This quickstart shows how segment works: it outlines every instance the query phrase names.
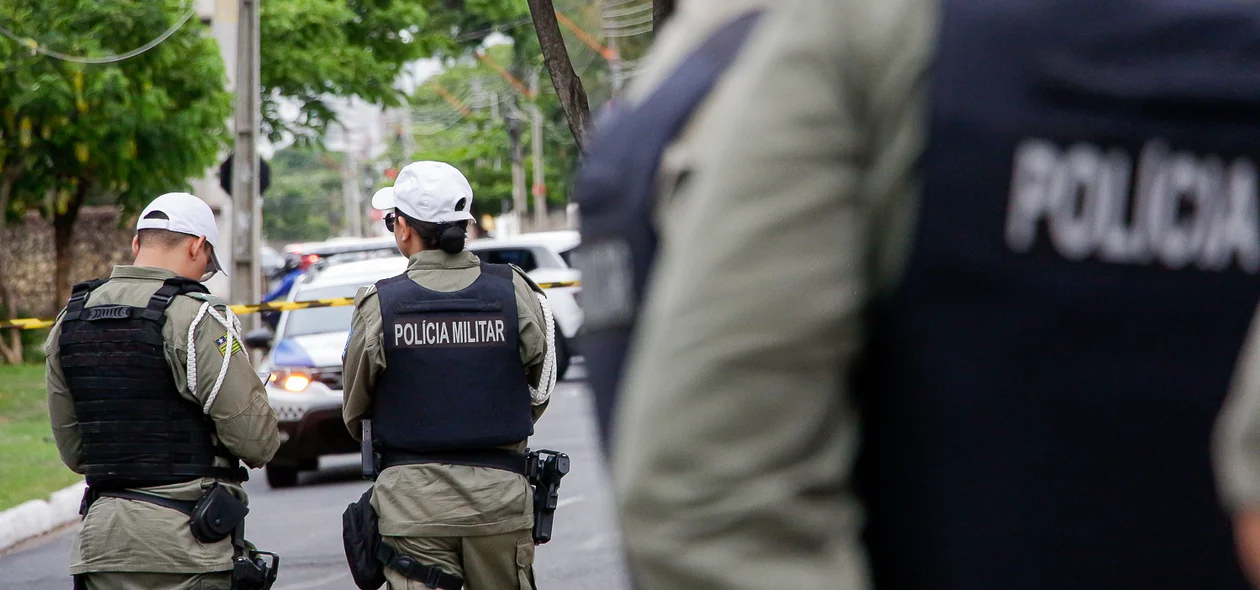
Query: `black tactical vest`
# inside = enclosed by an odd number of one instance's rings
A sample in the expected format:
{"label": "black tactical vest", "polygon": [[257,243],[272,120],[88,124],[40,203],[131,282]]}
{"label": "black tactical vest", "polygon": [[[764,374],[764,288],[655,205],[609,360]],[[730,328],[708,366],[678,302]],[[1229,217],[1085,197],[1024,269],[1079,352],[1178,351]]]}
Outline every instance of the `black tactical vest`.
{"label": "black tactical vest", "polygon": [[[121,305],[84,306],[91,292],[105,281],[95,281],[75,286],[65,311],[58,341],[60,361],[73,400],[82,444],[83,462],[88,485],[100,489],[134,488],[185,482],[202,476],[242,482],[248,476],[228,450],[213,443],[214,425],[198,406],[180,395],[164,353],[163,327],[166,321],[165,310],[179,293],[207,292],[202,284],[186,279],[167,279],[144,308]],[[230,461],[235,468],[213,466],[216,455]]]}
{"label": "black tactical vest", "polygon": [[884,590],[1245,589],[1226,516],[1218,505],[1209,458],[1209,436],[1260,293],[1260,242],[1257,197],[1260,151],[1260,4],[1228,0],[967,2],[943,1],[917,232],[903,282],[874,315],[871,350],[860,379],[864,441],[859,483],[869,516],[867,538],[877,588]]}
{"label": "black tactical vest", "polygon": [[387,367],[377,383],[373,401],[374,436],[378,447],[387,454],[391,451],[421,452],[488,448],[522,442],[533,432],[531,395],[519,351],[518,317],[511,266],[482,263],[480,276],[465,289],[452,292],[433,291],[416,284],[405,273],[376,283],[382,316]]}
{"label": "black tactical vest", "polygon": [[761,14],[759,10],[736,19],[716,32],[679,65],[669,78],[636,108],[616,108],[601,120],[590,150],[576,177],[574,198],[581,208],[582,245],[572,256],[576,267],[583,272],[584,318],[581,345],[587,363],[589,383],[594,394],[597,416],[606,443],[627,346],[638,317],[639,305],[656,253],[656,230],[653,218],[658,168],[665,149],[672,143],[739,51]]}

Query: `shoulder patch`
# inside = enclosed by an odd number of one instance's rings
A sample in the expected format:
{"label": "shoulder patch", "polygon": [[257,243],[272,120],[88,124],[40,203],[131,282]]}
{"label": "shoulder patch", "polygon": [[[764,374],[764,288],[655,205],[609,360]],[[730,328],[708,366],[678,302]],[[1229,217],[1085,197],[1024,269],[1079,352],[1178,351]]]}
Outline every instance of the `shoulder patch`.
{"label": "shoulder patch", "polygon": [[[227,347],[228,334],[225,332],[214,341],[221,355],[225,357],[228,356]],[[233,338],[232,349],[231,354],[244,353],[240,339]]]}

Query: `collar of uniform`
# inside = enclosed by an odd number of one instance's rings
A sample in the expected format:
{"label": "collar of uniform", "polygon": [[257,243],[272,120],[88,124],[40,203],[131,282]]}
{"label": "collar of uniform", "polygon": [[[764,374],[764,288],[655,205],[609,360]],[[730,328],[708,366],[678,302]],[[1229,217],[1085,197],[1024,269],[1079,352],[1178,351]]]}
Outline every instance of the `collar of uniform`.
{"label": "collar of uniform", "polygon": [[425,250],[412,255],[409,259],[408,270],[457,269],[472,268],[478,266],[480,261],[474,254],[466,250],[455,254],[449,254],[440,250]]}
{"label": "collar of uniform", "polygon": [[134,279],[157,280],[164,280],[177,277],[176,273],[168,269],[144,266],[126,265],[118,265],[114,267],[110,277],[112,279]]}

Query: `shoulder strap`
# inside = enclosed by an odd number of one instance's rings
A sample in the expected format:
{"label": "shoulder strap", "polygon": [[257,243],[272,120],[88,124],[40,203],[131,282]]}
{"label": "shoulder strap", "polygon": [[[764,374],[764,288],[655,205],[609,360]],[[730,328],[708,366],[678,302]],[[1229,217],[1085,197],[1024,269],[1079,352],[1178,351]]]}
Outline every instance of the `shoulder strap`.
{"label": "shoulder strap", "polygon": [[196,281],[181,277],[173,277],[165,280],[163,284],[150,299],[143,312],[140,314],[142,318],[153,321],[162,321],[166,310],[177,295],[188,293],[208,293],[208,289],[202,284]]}
{"label": "shoulder strap", "polygon": [[511,280],[512,271],[510,265],[489,263],[481,260],[480,265],[481,272],[496,277]]}
{"label": "shoulder strap", "polygon": [[96,279],[89,281],[77,284],[73,287],[71,296],[67,304],[63,321],[71,321],[79,319],[85,304],[91,292],[108,281],[104,279]]}

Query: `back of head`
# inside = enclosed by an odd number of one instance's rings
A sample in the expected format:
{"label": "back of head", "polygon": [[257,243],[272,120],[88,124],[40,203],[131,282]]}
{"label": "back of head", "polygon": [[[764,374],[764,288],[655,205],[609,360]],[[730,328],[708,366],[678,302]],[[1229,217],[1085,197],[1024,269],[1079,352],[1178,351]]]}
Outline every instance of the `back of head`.
{"label": "back of head", "polygon": [[454,167],[442,162],[423,161],[410,164],[401,171],[393,187],[381,189],[372,199],[374,208],[384,211],[393,210],[417,233],[423,250],[440,250],[452,254],[463,251],[467,235],[467,225],[473,218],[471,211],[473,196],[472,189],[466,178]]}
{"label": "back of head", "polygon": [[422,246],[425,250],[440,250],[449,254],[455,254],[464,250],[467,236],[467,221],[462,221],[443,223],[435,223],[417,220],[402,213],[398,214],[405,219],[409,227],[413,228],[418,235]]}

